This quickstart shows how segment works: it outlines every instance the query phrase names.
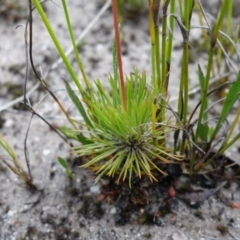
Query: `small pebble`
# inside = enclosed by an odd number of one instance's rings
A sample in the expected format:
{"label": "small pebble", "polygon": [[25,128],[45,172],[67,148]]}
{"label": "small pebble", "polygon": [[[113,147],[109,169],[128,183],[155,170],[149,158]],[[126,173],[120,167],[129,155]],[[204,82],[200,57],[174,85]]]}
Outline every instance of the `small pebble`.
{"label": "small pebble", "polygon": [[14,216],[14,212],[10,210],[9,212],[8,210],[8,216],[10,217]]}
{"label": "small pebble", "polygon": [[14,125],[14,121],[11,119],[7,119],[4,124],[4,127],[9,128],[10,128]]}
{"label": "small pebble", "polygon": [[180,231],[176,231],[176,232],[172,234],[172,239],[175,240],[187,240],[187,238],[185,234]]}
{"label": "small pebble", "polygon": [[110,183],[109,179],[100,179],[99,181],[102,185],[106,185]]}
{"label": "small pebble", "polygon": [[100,189],[99,185],[95,185],[91,187],[90,190],[91,193],[98,194],[100,193]]}
{"label": "small pebble", "polygon": [[114,207],[110,210],[110,214],[114,215],[114,213],[115,215],[117,211],[115,207]]}
{"label": "small pebble", "polygon": [[44,149],[46,150],[43,150],[43,154],[44,156],[48,156],[51,152],[52,151],[48,149]]}

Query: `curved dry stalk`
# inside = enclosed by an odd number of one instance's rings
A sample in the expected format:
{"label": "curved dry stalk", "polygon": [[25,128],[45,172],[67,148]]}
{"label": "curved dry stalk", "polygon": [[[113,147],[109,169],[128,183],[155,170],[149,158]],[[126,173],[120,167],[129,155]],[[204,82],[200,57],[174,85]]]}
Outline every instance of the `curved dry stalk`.
{"label": "curved dry stalk", "polygon": [[48,93],[40,100],[35,108],[35,110],[29,105],[27,105],[28,111],[32,114],[28,123],[28,124],[24,140],[24,149],[25,157],[27,164],[28,169],[30,172],[29,157],[27,146],[27,142],[29,130],[30,130],[31,122],[34,116],[35,115],[48,125],[50,128],[52,130],[64,141],[71,147],[72,147],[72,145],[67,138],[63,136],[59,130],[54,127],[42,116],[36,112],[36,110],[43,100],[48,96],[49,96],[49,93]]}
{"label": "curved dry stalk", "polygon": [[225,100],[227,98],[225,97],[223,98],[222,98],[218,100],[209,106],[204,112],[208,112],[212,107],[221,102]]}
{"label": "curved dry stalk", "polygon": [[182,37],[183,37],[183,41],[184,43],[188,43],[189,37],[189,32],[184,25],[179,19],[177,15],[175,14],[168,14],[167,19],[167,26],[168,30],[171,34],[172,36],[173,34],[173,32],[171,28],[170,27],[170,22],[169,18],[172,17],[174,17],[181,31]]}

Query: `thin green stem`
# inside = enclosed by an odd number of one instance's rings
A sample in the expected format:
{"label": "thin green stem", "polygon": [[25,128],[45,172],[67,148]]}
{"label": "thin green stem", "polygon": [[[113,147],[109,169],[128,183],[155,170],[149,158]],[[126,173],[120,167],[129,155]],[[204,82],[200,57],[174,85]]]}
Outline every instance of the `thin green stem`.
{"label": "thin green stem", "polygon": [[88,89],[89,87],[90,89],[90,84],[85,73],[84,67],[80,58],[80,55],[77,48],[74,35],[73,32],[72,26],[71,24],[69,15],[66,2],[65,0],[62,0],[62,3],[65,15],[68,28],[72,43],[73,48],[74,50],[75,56],[81,72],[85,83]]}
{"label": "thin green stem", "polygon": [[228,8],[228,4],[229,0],[224,0],[224,1],[221,6],[220,12],[219,12],[217,20],[215,25],[212,31],[211,38],[211,46],[212,48],[215,47],[216,44],[219,31],[224,18],[224,16]]}
{"label": "thin green stem", "polygon": [[[215,50],[211,48],[209,52],[208,59],[207,71],[205,79],[203,91],[202,95],[202,99],[205,99],[207,96],[208,89],[209,83],[211,72],[213,61],[214,51]],[[205,109],[205,105],[203,104],[201,104],[200,109],[197,125],[197,127],[195,135],[195,143],[197,144],[198,139],[199,135],[200,128],[203,117],[204,109]]]}
{"label": "thin green stem", "polygon": [[[203,92],[202,98],[205,99],[207,96],[207,94],[209,83],[211,72],[212,67],[213,63],[214,49],[216,44],[219,31],[220,28],[224,17],[224,15],[227,9],[228,0],[224,0],[224,1],[221,7],[216,23],[212,31],[211,30],[210,47],[208,58],[207,72],[206,74]],[[195,143],[197,144],[198,139],[199,135],[200,128],[203,117],[204,109],[204,104],[201,104],[199,115],[196,132],[195,137]],[[214,136],[211,137],[214,138]]]}
{"label": "thin green stem", "polygon": [[156,65],[155,63],[156,68],[156,72],[157,86],[159,92],[162,92],[162,84],[161,77],[160,60],[160,45],[159,28],[157,27],[155,27],[155,41],[156,39],[155,46],[155,57]]}
{"label": "thin green stem", "polygon": [[152,85],[155,86],[156,86],[156,65],[155,54],[156,48],[155,50],[155,45],[152,45],[151,53],[151,57],[152,71]]}
{"label": "thin green stem", "polygon": [[189,74],[188,69],[189,63],[188,59],[189,59],[188,47],[188,43],[184,43],[183,50],[182,70],[181,74],[181,78],[183,82],[184,101],[183,116],[183,122],[185,125],[187,121],[188,111],[188,84],[189,86],[188,82]]}
{"label": "thin green stem", "polygon": [[40,2],[37,0],[33,0],[33,1],[38,12],[41,17],[44,24],[55,45],[55,46],[59,53],[70,75],[81,93],[83,93],[84,92],[82,87],[71,65],[66,56],[60,43],[59,42],[57,37],[50,24],[46,15],[41,6]]}
{"label": "thin green stem", "polygon": [[[183,55],[181,76],[181,80],[183,83],[184,102],[183,111],[183,122],[185,125],[187,121],[188,111],[188,94],[189,82],[188,84],[189,78],[189,68],[188,70],[189,64],[189,60],[188,43],[188,39],[186,39],[184,40],[183,49]],[[185,0],[185,6],[184,19],[185,27],[187,30],[189,36],[190,26],[190,17],[192,10],[192,1],[190,0]]]}
{"label": "thin green stem", "polygon": [[[178,112],[180,116],[181,116],[183,112],[183,122],[185,125],[187,121],[188,107],[188,88],[189,82],[188,84],[189,71],[188,66],[189,68],[189,62],[188,43],[188,39],[190,27],[189,23],[192,10],[192,1],[186,0],[185,1],[184,10],[184,15],[183,24],[178,21],[179,26],[181,30],[183,37],[183,53],[182,62],[181,73],[180,88],[179,95],[178,108]],[[182,145],[182,149],[183,151],[183,146],[185,141],[183,141]],[[183,102],[182,99],[182,93],[183,95]]]}
{"label": "thin green stem", "polygon": [[232,35],[232,24],[233,14],[232,16],[233,12],[233,0],[229,0],[228,3],[228,12],[227,27],[227,35],[230,36]]}
{"label": "thin green stem", "polygon": [[180,0],[178,1],[179,5],[179,9],[181,18],[183,19],[183,11],[182,0]]}
{"label": "thin green stem", "polygon": [[[168,42],[166,58],[167,70],[167,75],[165,80],[164,87],[167,93],[168,90],[169,78],[169,76],[171,64],[172,49],[173,43],[173,34],[169,34],[168,38]],[[175,0],[171,0],[170,3],[170,14],[174,14],[175,10]],[[172,31],[173,33],[174,29],[174,19],[172,16],[170,19],[170,28]]]}
{"label": "thin green stem", "polygon": [[155,38],[154,23],[153,19],[152,4],[152,0],[149,0],[149,28],[151,44],[151,61],[152,83],[153,86],[156,86],[156,69],[155,52]]}
{"label": "thin green stem", "polygon": [[163,90],[166,95],[167,89],[165,89],[166,75],[167,75],[166,68],[166,56],[167,52],[166,48],[167,36],[167,12],[169,1],[170,0],[166,0],[168,1],[165,1],[163,8],[162,28],[162,49],[161,53],[162,59],[161,58],[162,70],[162,74],[161,78],[164,83],[164,88]]}
{"label": "thin green stem", "polygon": [[160,0],[153,0],[151,6],[152,16],[154,28],[154,32],[155,48],[155,60],[156,76],[156,80],[153,81],[157,84],[153,87],[157,87],[157,88],[160,93],[162,90],[161,72],[160,53],[160,46],[159,27],[159,14],[160,4]]}
{"label": "thin green stem", "polygon": [[192,0],[185,0],[184,13],[184,24],[187,30],[189,30],[190,23],[189,22],[191,8],[192,4]]}

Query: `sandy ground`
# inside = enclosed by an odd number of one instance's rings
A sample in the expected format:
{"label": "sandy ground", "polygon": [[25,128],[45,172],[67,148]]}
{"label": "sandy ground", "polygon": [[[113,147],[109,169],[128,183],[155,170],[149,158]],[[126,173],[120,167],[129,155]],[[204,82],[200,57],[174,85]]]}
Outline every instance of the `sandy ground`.
{"label": "sandy ground", "polygon": [[[218,198],[214,196],[204,202],[199,209],[192,209],[184,203],[176,199],[169,214],[162,218],[158,224],[144,225],[134,224],[135,220],[139,217],[141,209],[135,210],[130,223],[125,224],[118,219],[118,209],[114,204],[110,204],[106,201],[100,202],[96,200],[100,192],[100,185],[93,186],[94,179],[84,170],[74,168],[75,178],[73,183],[69,183],[64,171],[57,161],[57,156],[65,157],[69,156],[70,149],[49,127],[38,118],[34,116],[30,129],[28,139],[28,146],[31,168],[34,181],[40,191],[32,193],[20,186],[19,180],[7,169],[0,163],[0,240],[21,239],[152,239],[180,240],[187,239],[198,240],[217,239],[221,240],[240,239],[240,210],[225,206]],[[9,87],[9,83],[15,85],[21,96],[25,73],[24,30],[22,26],[15,30],[17,25],[25,24],[27,14],[26,5],[19,1],[19,10],[14,9],[8,12],[1,8],[0,39],[0,100],[1,116],[5,121],[0,131],[13,147],[20,160],[24,163],[23,144],[31,114],[19,107],[7,107],[11,100],[16,98],[15,93]],[[113,37],[112,18],[108,8],[94,25],[81,42],[80,52],[87,73],[90,79],[100,79],[107,85],[107,74],[112,71],[111,58],[111,45]],[[150,45],[149,41],[147,16],[143,14],[137,21],[126,21],[123,26],[123,59],[125,74],[130,73],[133,67],[137,67],[140,71],[144,70],[149,76],[150,68]],[[34,11],[34,24],[33,53],[35,64],[45,74],[58,58],[56,50]],[[100,4],[94,0],[89,0],[87,5],[80,1],[68,0],[73,26],[76,36],[80,35],[100,10]],[[67,122],[54,101],[39,87],[30,95],[30,102],[37,111],[52,124],[63,125]],[[46,80],[50,87],[64,105],[74,116],[75,112],[64,88],[63,78],[70,79],[63,65],[60,64],[47,75]],[[51,2],[46,2],[45,7],[64,49],[68,49],[70,45],[62,10]],[[173,97],[176,95],[179,76],[179,66],[181,62],[181,50],[176,47],[173,57],[169,94]],[[234,197],[234,201],[240,203],[240,191],[239,186],[233,184],[231,188],[222,190],[228,198]],[[196,76],[197,64],[193,64],[190,69],[191,87],[197,86]],[[30,90],[38,83],[34,76],[30,74],[27,88]],[[205,67],[205,57],[198,52],[193,56],[199,56],[196,62]],[[229,153],[234,160],[240,161],[236,146]],[[219,225],[228,227],[224,235],[218,229]],[[193,40],[199,38],[200,34],[197,30],[192,33]],[[181,40],[181,34],[176,34],[175,41],[177,46]],[[73,66],[77,68],[72,55],[70,56]],[[0,150],[1,157],[7,155]],[[198,96],[194,95],[194,104]],[[61,1],[54,1],[60,5]],[[116,222],[122,223],[118,226]]]}

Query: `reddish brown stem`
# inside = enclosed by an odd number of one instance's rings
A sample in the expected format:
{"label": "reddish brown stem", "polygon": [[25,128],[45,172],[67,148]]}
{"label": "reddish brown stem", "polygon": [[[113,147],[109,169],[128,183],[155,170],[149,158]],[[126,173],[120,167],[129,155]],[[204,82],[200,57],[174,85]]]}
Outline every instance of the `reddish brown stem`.
{"label": "reddish brown stem", "polygon": [[121,53],[121,47],[119,30],[118,21],[118,10],[116,0],[112,0],[112,7],[114,24],[115,34],[116,48],[117,52],[118,66],[120,78],[120,82],[122,97],[123,105],[126,112],[127,110],[126,94],[125,89],[124,78],[123,71]]}

